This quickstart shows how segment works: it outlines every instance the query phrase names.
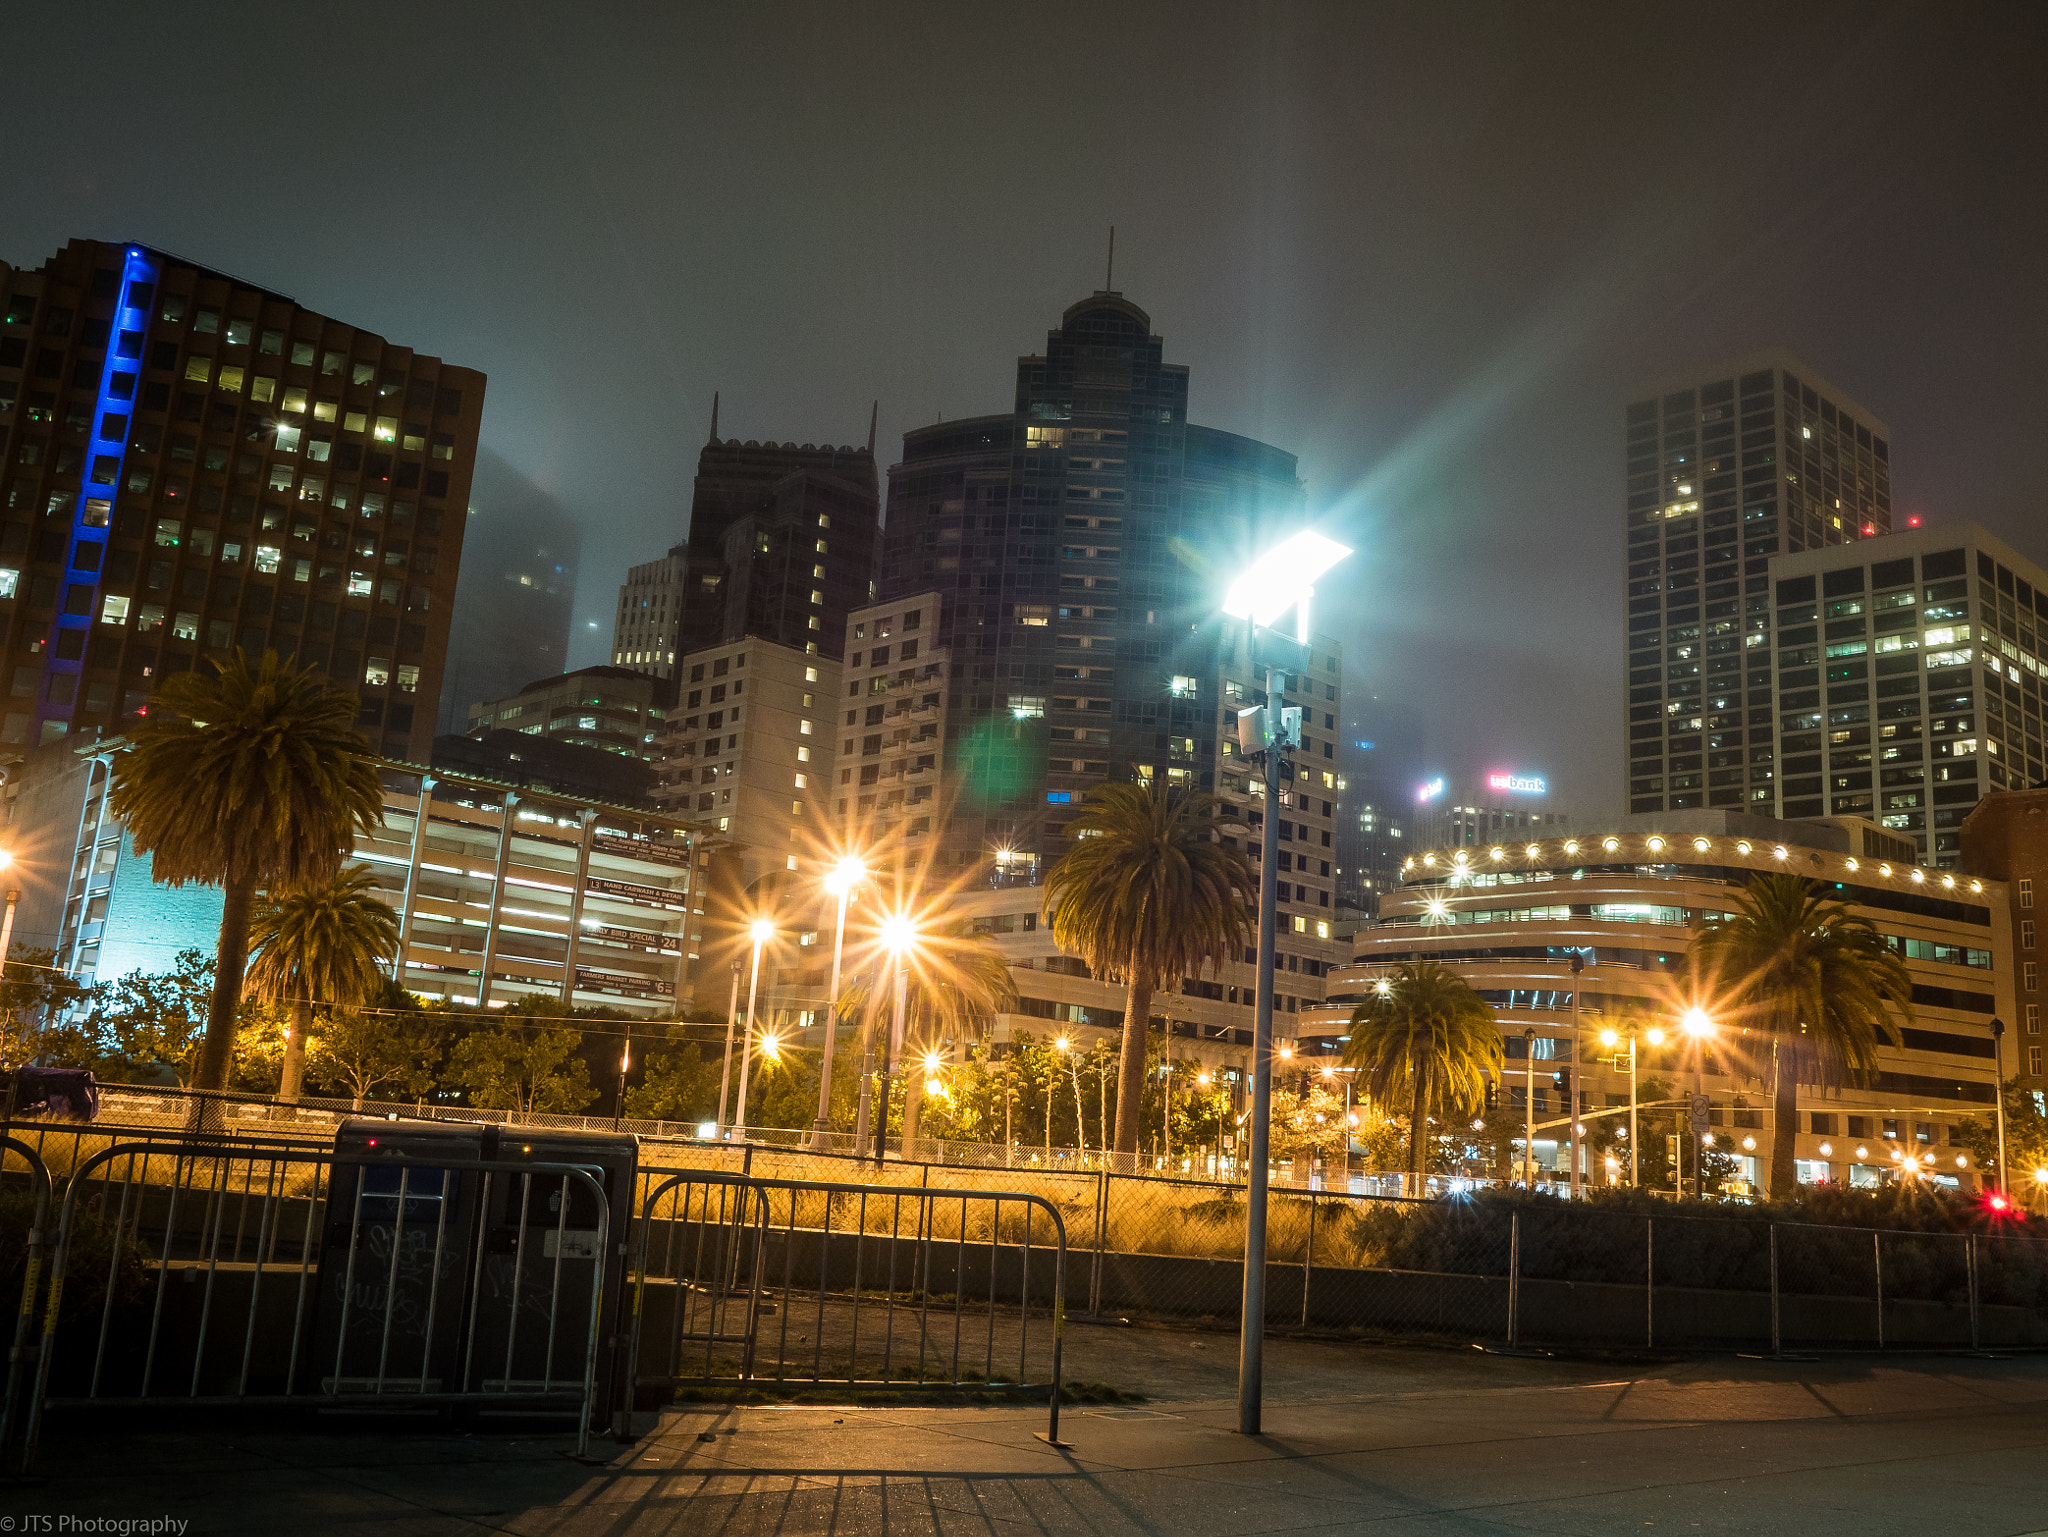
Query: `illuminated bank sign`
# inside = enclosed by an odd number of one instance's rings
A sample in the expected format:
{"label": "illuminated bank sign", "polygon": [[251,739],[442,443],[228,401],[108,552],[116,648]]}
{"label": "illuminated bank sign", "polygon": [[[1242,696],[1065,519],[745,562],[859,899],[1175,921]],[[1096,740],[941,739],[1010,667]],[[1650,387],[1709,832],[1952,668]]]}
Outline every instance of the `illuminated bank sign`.
{"label": "illuminated bank sign", "polygon": [[1498,772],[1488,775],[1489,789],[1505,793],[1538,795],[1545,794],[1548,786],[1542,777],[1526,776]]}
{"label": "illuminated bank sign", "polygon": [[1445,781],[1442,777],[1438,777],[1418,787],[1416,795],[1417,802],[1427,802],[1442,794],[1445,788]]}

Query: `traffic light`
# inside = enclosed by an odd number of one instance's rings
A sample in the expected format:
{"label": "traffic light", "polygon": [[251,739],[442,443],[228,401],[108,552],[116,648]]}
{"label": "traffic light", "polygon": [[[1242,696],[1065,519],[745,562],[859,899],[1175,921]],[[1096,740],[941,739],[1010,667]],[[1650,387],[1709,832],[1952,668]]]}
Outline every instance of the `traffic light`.
{"label": "traffic light", "polygon": [[1498,1110],[1499,1106],[1499,1086],[1495,1080],[1489,1079],[1485,1085],[1484,1106],[1485,1111],[1490,1114]]}
{"label": "traffic light", "polygon": [[1553,1075],[1553,1082],[1560,1095],[1564,1098],[1567,1108],[1570,1106],[1571,1080],[1572,1076],[1570,1068],[1557,1070]]}

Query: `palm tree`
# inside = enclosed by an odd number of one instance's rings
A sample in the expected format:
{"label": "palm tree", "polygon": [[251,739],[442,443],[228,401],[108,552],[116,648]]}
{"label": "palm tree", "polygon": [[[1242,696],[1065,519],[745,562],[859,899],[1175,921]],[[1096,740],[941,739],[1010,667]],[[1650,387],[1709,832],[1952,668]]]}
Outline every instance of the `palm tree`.
{"label": "palm tree", "polygon": [[1253,932],[1257,871],[1240,851],[1221,842],[1211,827],[1218,797],[1161,788],[1155,785],[1107,784],[1089,790],[1081,814],[1067,827],[1075,842],[1048,873],[1045,905],[1059,947],[1078,956],[1098,975],[1128,984],[1120,1060],[1114,1152],[1133,1156],[1138,1150],[1150,1004],[1156,990],[1237,956]]}
{"label": "palm tree", "polygon": [[1869,920],[1841,902],[1828,900],[1818,885],[1798,875],[1767,873],[1754,877],[1737,899],[1734,914],[1706,922],[1695,932],[1684,975],[1711,1015],[1747,1026],[1772,1043],[1774,1110],[1769,1195],[1788,1199],[1796,1190],[1797,1087],[1801,1082],[1825,1089],[1870,1082],[1878,1069],[1877,1048],[1880,1038],[1896,1046],[1902,1038],[1888,1011],[1894,1006],[1910,1023],[1912,982],[1904,962]]}
{"label": "palm tree", "polygon": [[301,1085],[305,1047],[316,1004],[332,1009],[358,1006],[383,982],[382,966],[398,953],[399,922],[367,867],[357,866],[340,871],[324,882],[258,898],[251,923],[250,944],[254,952],[247,981],[267,998],[292,1002],[292,1027],[285,1054],[279,1098],[288,1103],[297,1102]]}
{"label": "palm tree", "polygon": [[1463,978],[1438,962],[1423,960],[1400,965],[1352,1014],[1344,1061],[1358,1070],[1360,1087],[1383,1107],[1407,1099],[1411,1112],[1409,1168],[1418,1189],[1426,1166],[1424,1151],[1431,1114],[1463,1114],[1483,1104],[1487,1075],[1499,1076],[1504,1053],[1494,1013]]}
{"label": "palm tree", "polygon": [[355,727],[357,696],[266,651],[254,671],[239,650],[207,676],[195,671],[174,675],[153,695],[147,713],[132,726],[117,766],[109,809],[127,825],[137,851],[153,855],[152,878],[171,885],[218,884],[223,891],[223,914],[214,986],[196,1089],[217,1092],[226,1086],[247,954],[251,912],[257,888],[285,889],[324,882],[338,870],[356,835],[380,823],[383,803],[374,757]]}

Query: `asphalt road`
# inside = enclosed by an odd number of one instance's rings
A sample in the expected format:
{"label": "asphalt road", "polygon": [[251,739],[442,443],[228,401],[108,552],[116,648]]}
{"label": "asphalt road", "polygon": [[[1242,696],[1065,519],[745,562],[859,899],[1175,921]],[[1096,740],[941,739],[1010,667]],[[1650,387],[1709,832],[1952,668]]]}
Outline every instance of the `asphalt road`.
{"label": "asphalt road", "polygon": [[1037,1441],[1044,1410],[953,1408],[714,1408],[666,1415],[655,1432],[627,1448],[600,1442],[601,1467],[573,1462],[567,1437],[502,1431],[456,1435],[429,1422],[318,1428],[261,1421],[89,1422],[72,1415],[54,1427],[40,1485],[0,1487],[0,1511],[26,1532],[25,1516],[184,1519],[193,1533],[510,1533],[583,1537],[930,1534],[1242,1537],[1249,1533],[1523,1534],[1686,1533],[1962,1537],[2048,1532],[2048,1356],[1839,1358],[1807,1363],[1716,1359],[1636,1365],[1491,1356],[1479,1352],[1273,1341],[1264,1435],[1235,1433],[1234,1341],[1226,1336],[1075,1330],[1076,1373],[1147,1391],[1145,1405],[1064,1411],[1065,1450]]}

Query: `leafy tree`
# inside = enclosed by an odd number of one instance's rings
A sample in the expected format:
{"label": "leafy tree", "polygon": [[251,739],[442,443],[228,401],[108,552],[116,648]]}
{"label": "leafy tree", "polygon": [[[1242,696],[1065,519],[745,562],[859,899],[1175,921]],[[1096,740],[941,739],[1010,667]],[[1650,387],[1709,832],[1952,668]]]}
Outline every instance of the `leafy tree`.
{"label": "leafy tree", "polygon": [[1372,988],[1352,1015],[1344,1060],[1359,1070],[1359,1085],[1366,1095],[1381,1106],[1405,1104],[1409,1112],[1409,1172],[1417,1177],[1424,1172],[1428,1121],[1434,1116],[1469,1118],[1483,1105],[1486,1079],[1499,1077],[1504,1052],[1493,1011],[1460,976],[1437,962],[1425,960],[1401,964],[1381,987]]}
{"label": "leafy tree", "polygon": [[251,920],[249,983],[266,999],[289,1001],[292,1024],[282,1063],[280,1097],[290,1103],[299,1097],[306,1048],[316,1007],[332,1010],[358,1005],[380,988],[384,966],[397,954],[400,922],[365,865],[339,870],[326,880],[259,897]]}
{"label": "leafy tree", "polygon": [[[1318,1078],[1311,1078],[1299,1092],[1273,1096],[1270,1144],[1273,1157],[1294,1159],[1299,1165],[1314,1157],[1332,1166],[1347,1153],[1350,1131],[1343,1092],[1331,1088]],[[1297,1178],[1306,1171],[1297,1169]]]}
{"label": "leafy tree", "polygon": [[707,1060],[702,1046],[689,1040],[670,1052],[649,1052],[644,1061],[641,1084],[628,1088],[625,1100],[626,1114],[632,1118],[694,1124],[708,1118],[715,1110],[719,1059]]}
{"label": "leafy tree", "polygon": [[383,800],[373,756],[354,726],[360,705],[354,694],[327,684],[313,668],[292,666],[267,651],[254,671],[240,650],[225,662],[210,662],[214,675],[183,671],[167,679],[128,734],[128,749],[117,762],[109,809],[127,825],[137,851],[153,855],[152,878],[170,884],[218,884],[224,896],[216,970],[195,1086],[217,1091],[227,1085],[255,895],[259,887],[288,888],[324,882],[339,868],[356,835],[380,824]]}
{"label": "leafy tree", "polygon": [[422,1009],[418,999],[395,981],[379,976],[377,984],[364,998],[360,1007],[329,1011],[306,1044],[306,1068],[309,1079],[318,1086],[344,1091],[357,1109],[379,1089],[390,1086],[413,1098],[421,1098],[438,1087],[450,1046],[451,1025],[462,1016],[452,1016],[444,1009]]}
{"label": "leafy tree", "polygon": [[213,963],[197,949],[180,950],[169,973],[134,973],[95,985],[86,995],[78,1032],[89,1045],[97,1075],[110,1082],[147,1081],[170,1071],[181,1086],[188,1083],[196,1067],[213,986]]}
{"label": "leafy tree", "polygon": [[1906,966],[1869,919],[1824,896],[1822,888],[1802,877],[1769,873],[1755,876],[1736,899],[1734,914],[1704,923],[1696,932],[1685,964],[1685,980],[1722,1025],[1746,1026],[1771,1042],[1774,1107],[1769,1193],[1776,1200],[1796,1195],[1797,1088],[1802,1083],[1826,1089],[1871,1082],[1878,1069],[1877,1048],[1880,1038],[1896,1045],[1902,1040],[1887,1007],[1912,1020],[1911,980]]}
{"label": "leafy tree", "polygon": [[[2048,1169],[2048,1109],[2036,1091],[2024,1087],[2017,1076],[2002,1085],[2005,1119],[2006,1155],[2011,1173],[2002,1175],[2005,1187],[2017,1202],[2030,1205],[2040,1203],[2048,1191],[2036,1177],[2036,1171]],[[1961,1124],[1964,1140],[1981,1177],[1993,1184],[2000,1183],[1998,1125],[1995,1113],[1966,1118]]]}
{"label": "leafy tree", "polygon": [[591,1085],[588,1064],[580,1055],[582,1032],[551,1015],[506,1014],[482,1023],[459,1041],[449,1062],[449,1079],[469,1090],[472,1102],[480,1107],[503,1109],[526,1115],[538,1113],[577,1114],[590,1105],[600,1092]]}
{"label": "leafy tree", "polygon": [[1054,936],[1061,948],[1082,958],[1096,974],[1127,984],[1114,1147],[1119,1154],[1134,1154],[1139,1145],[1147,1030],[1154,992],[1237,955],[1252,933],[1257,872],[1243,853],[1220,842],[1211,825],[1220,801],[1215,796],[1134,784],[1108,784],[1089,790],[1081,813],[1067,828],[1074,842],[1049,871],[1045,897]]}
{"label": "leafy tree", "polygon": [[89,1065],[90,1047],[85,1037],[67,1025],[65,1015],[86,991],[69,973],[55,969],[55,951],[32,946],[13,949],[0,976],[0,1068],[22,1065],[42,1054],[59,1064]]}

